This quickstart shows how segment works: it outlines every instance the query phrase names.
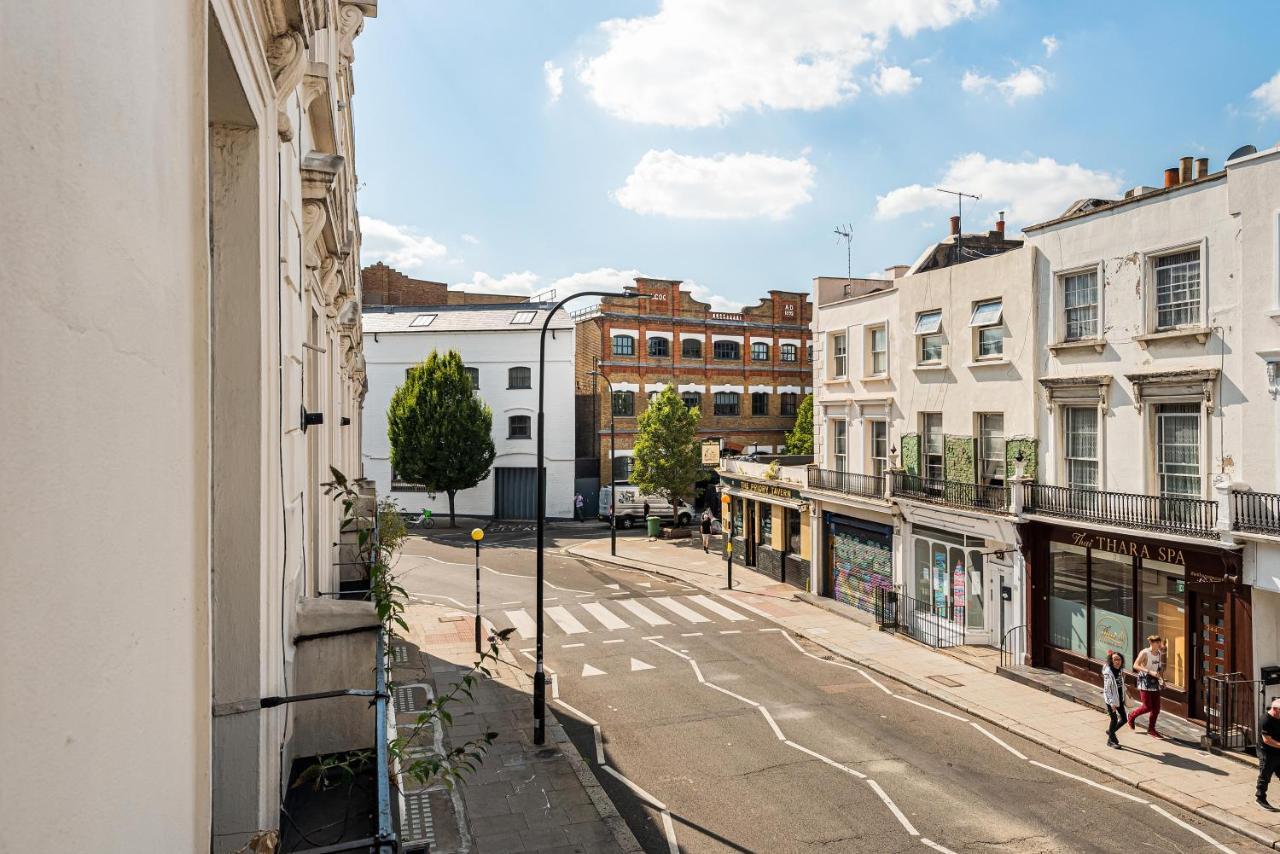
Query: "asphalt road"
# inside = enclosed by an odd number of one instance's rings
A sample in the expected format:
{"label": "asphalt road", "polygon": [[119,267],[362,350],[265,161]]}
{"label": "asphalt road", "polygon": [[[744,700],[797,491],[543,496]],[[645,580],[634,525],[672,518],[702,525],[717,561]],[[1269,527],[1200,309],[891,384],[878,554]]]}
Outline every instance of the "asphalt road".
{"label": "asphalt road", "polygon": [[[762,614],[653,574],[610,567],[559,554],[559,548],[578,536],[602,535],[601,526],[551,532],[546,553],[546,663],[554,678],[548,701],[647,852],[808,852],[817,851],[1204,852],[1269,850],[986,723],[981,724],[907,686],[877,677],[785,633]],[[532,534],[518,528],[489,536],[481,554],[482,616],[498,628],[516,627],[508,644],[532,669],[533,569]],[[410,539],[396,569],[413,597],[470,612],[475,595],[474,552],[463,532],[432,531],[433,540]]]}

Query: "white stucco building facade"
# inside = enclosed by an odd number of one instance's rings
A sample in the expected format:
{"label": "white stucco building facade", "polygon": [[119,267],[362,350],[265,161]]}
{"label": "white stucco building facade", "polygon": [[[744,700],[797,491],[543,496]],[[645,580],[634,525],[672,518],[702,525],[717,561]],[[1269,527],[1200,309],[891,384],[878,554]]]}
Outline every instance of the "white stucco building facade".
{"label": "white stucco building facade", "polygon": [[[331,748],[314,715],[343,715],[345,706],[257,708],[258,698],[294,692],[314,677],[301,663],[320,593],[335,588],[336,507],[322,492],[330,464],[357,478],[364,379],[360,324],[359,235],[351,128],[353,43],[377,0],[215,0],[197,3],[139,0],[104,10],[72,0],[51,0],[4,16],[0,94],[12,117],[0,129],[0,157],[12,179],[0,237],[7,328],[0,349],[6,424],[0,466],[25,488],[4,494],[0,646],[9,651],[39,648],[38,655],[7,654],[0,663],[1,824],[5,850],[230,851],[257,832],[277,829],[292,759]],[[94,770],[110,769],[110,781],[78,786],[74,812],[49,795]],[[59,494],[70,483],[84,499],[71,515]]]}
{"label": "white stucco building facade", "polygon": [[[538,303],[483,305],[372,308],[364,312],[365,352],[369,385],[363,446],[365,474],[377,484],[378,494],[394,499],[406,513],[430,509],[436,515],[448,514],[448,495],[431,495],[392,476],[386,414],[393,393],[404,381],[407,369],[421,362],[432,352],[457,351],[478,386],[477,393],[492,410],[492,437],[496,454],[490,474],[475,487],[456,493],[455,510],[460,515],[522,519],[535,518],[536,440],[540,332],[549,307]],[[567,313],[556,313],[546,335],[545,385],[545,463],[547,474],[547,517],[573,518],[574,485],[574,391],[575,327]]]}

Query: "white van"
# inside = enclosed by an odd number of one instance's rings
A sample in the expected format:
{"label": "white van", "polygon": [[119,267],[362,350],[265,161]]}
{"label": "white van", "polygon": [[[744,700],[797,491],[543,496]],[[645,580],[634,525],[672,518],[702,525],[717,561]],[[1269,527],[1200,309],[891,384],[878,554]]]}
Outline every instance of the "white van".
{"label": "white van", "polygon": [[672,520],[678,525],[688,525],[692,519],[692,508],[686,504],[681,503],[677,514],[671,504],[661,497],[641,495],[636,487],[623,483],[603,486],[599,494],[598,518],[603,521],[609,521],[612,494],[617,489],[616,510],[618,517],[617,525],[624,530],[644,523],[643,505],[647,502],[650,508],[650,514],[658,516],[666,520]]}

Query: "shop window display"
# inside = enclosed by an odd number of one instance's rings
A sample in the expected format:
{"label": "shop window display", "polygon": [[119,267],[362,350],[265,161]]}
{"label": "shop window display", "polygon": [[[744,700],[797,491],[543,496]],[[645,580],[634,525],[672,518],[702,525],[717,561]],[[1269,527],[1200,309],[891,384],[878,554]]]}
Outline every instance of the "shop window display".
{"label": "shop window display", "polygon": [[1132,560],[1117,557],[1095,550],[1090,554],[1090,622],[1092,642],[1090,658],[1104,660],[1109,650],[1117,649],[1129,653],[1134,647],[1134,597]]}
{"label": "shop window display", "polygon": [[1179,565],[1144,559],[1140,571],[1140,586],[1143,626],[1140,637],[1158,633],[1166,642],[1166,667],[1163,675],[1168,684],[1179,689],[1186,689],[1188,642],[1186,633],[1185,568]]}
{"label": "shop window display", "polygon": [[835,600],[868,612],[874,612],[876,591],[893,589],[892,555],[888,536],[880,536],[842,525],[832,525],[830,529],[831,595]]}
{"label": "shop window display", "polygon": [[1063,544],[1054,544],[1050,556],[1049,600],[1050,604],[1049,627],[1049,641],[1051,645],[1081,655],[1086,655],[1087,629],[1086,625],[1088,553],[1086,549]]}

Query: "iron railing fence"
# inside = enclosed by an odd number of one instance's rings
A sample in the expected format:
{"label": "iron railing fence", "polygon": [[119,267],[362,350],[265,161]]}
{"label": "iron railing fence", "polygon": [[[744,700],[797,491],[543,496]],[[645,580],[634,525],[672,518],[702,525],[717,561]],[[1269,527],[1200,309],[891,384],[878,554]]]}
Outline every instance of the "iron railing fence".
{"label": "iron railing fence", "polygon": [[996,512],[1007,512],[1010,504],[1010,487],[1003,485],[991,485],[924,477],[899,471],[892,473],[892,494],[912,499],[958,507]]}
{"label": "iron railing fence", "polygon": [[882,498],[885,494],[885,478],[880,476],[823,469],[816,466],[808,466],[807,471],[807,482],[810,487],[849,494],[877,498]]}
{"label": "iron railing fence", "polygon": [[1262,694],[1263,683],[1255,680],[1248,680],[1242,672],[1208,676],[1204,681],[1203,706],[1206,740],[1223,750],[1251,751],[1256,748],[1259,717],[1259,700]]}
{"label": "iron railing fence", "polygon": [[876,589],[875,594],[875,616],[877,625],[882,631],[903,634],[932,648],[946,648],[965,645],[965,629],[963,624],[950,619],[943,609],[936,608],[933,603],[921,601],[894,589]]}
{"label": "iron railing fence", "polygon": [[1029,483],[1024,485],[1024,510],[1028,512],[1077,519],[1145,530],[1166,532],[1206,538],[1216,538],[1217,502],[1187,497],[1147,495],[1084,489]]}
{"label": "iron railing fence", "polygon": [[1006,669],[1021,666],[1025,663],[1027,650],[1027,626],[1023,624],[1011,628],[1004,632],[1000,644],[1000,669]]}
{"label": "iron railing fence", "polygon": [[1265,493],[1249,491],[1233,491],[1231,495],[1232,509],[1232,529],[1241,531],[1266,534],[1280,535],[1280,494]]}

